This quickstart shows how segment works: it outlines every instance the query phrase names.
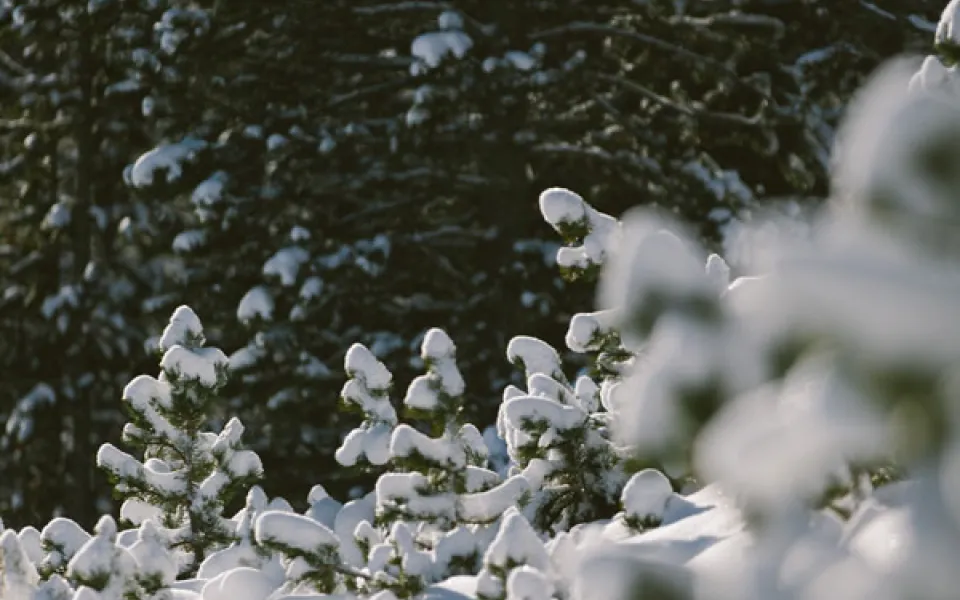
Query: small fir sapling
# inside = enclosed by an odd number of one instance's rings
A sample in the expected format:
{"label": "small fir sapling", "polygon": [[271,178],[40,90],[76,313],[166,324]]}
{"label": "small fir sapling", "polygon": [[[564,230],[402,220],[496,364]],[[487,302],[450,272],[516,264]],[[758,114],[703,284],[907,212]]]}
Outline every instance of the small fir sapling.
{"label": "small fir sapling", "polygon": [[[490,526],[503,512],[529,495],[531,486],[526,476],[520,473],[502,482],[498,474],[486,468],[488,450],[481,433],[471,424],[463,424],[461,418],[464,384],[455,362],[456,347],[444,331],[432,328],[423,338],[421,354],[428,373],[413,379],[403,402],[410,414],[428,423],[436,437],[426,435],[406,424],[397,425],[390,442],[391,464],[398,471],[382,474],[376,485],[376,522],[389,528],[380,533],[361,525],[354,534],[369,551],[368,568],[380,577],[373,584],[387,586],[400,596],[407,597],[431,582],[452,574],[476,572]],[[415,530],[400,524],[405,522],[417,523]]]}
{"label": "small fir sapling", "polygon": [[608,416],[597,412],[597,385],[583,376],[572,388],[563,374],[557,352],[543,341],[528,337],[517,337],[507,346],[508,359],[524,369],[528,379],[526,392],[511,386],[504,393],[504,401],[498,414],[498,433],[506,442],[515,471],[532,467],[544,478],[529,507],[531,517],[541,529],[563,528],[588,520],[612,515],[624,478],[620,465],[620,452],[610,438],[607,424]]}
{"label": "small fir sapling", "polygon": [[[719,256],[711,256],[705,267],[668,235],[654,230],[653,242],[659,242],[679,266],[680,286],[669,269],[651,266],[644,294],[634,294],[648,303],[608,303],[605,310],[575,315],[571,320],[565,340],[570,350],[590,355],[591,370],[579,376],[572,387],[563,373],[558,353],[543,341],[523,336],[513,339],[507,349],[508,359],[523,369],[528,380],[527,392],[511,386],[504,393],[504,401],[498,416],[497,432],[507,443],[511,460],[520,468],[540,459],[548,465],[544,490],[536,497],[535,521],[539,527],[558,525],[561,529],[572,524],[609,516],[618,503],[626,468],[635,469],[644,464],[657,464],[657,460],[631,458],[612,438],[612,424],[616,417],[618,404],[630,403],[621,380],[637,368],[638,356],[647,353],[653,324],[664,311],[676,309],[694,319],[709,319],[718,313],[717,302],[729,279],[729,269]],[[540,207],[544,218],[571,246],[558,251],[557,262],[567,277],[592,279],[609,261],[624,261],[613,251],[636,233],[636,225],[626,240],[621,222],[597,211],[572,191],[554,187],[540,194]],[[647,265],[656,262],[657,252],[643,252]],[[630,337],[621,336],[626,323]]]}
{"label": "small fir sapling", "polygon": [[[619,242],[621,235],[621,224],[617,219],[597,211],[577,194],[569,190],[561,188],[551,188],[540,194],[539,205],[544,220],[554,228],[568,245],[557,252],[556,261],[563,276],[570,281],[585,280],[594,281],[608,259],[609,253]],[[576,314],[571,320],[565,340],[569,349],[575,352],[594,355],[590,375],[600,378],[619,375],[623,363],[631,359],[635,350],[624,347],[617,328],[619,317],[618,312],[610,310]]]}
{"label": "small fir sapling", "polygon": [[457,494],[483,491],[484,485],[500,480],[495,474],[482,469],[487,457],[487,449],[480,433],[473,424],[463,424],[460,416],[463,400],[464,382],[455,364],[455,346],[446,333],[438,329],[430,329],[422,341],[421,356],[429,372],[414,379],[408,388],[404,403],[411,416],[427,422],[437,438],[432,438],[405,424],[399,425],[390,437],[391,464],[407,473],[390,473],[377,482],[378,515],[390,521],[399,517],[434,523],[447,529],[458,521]]}
{"label": "small fir sapling", "polygon": [[[625,477],[623,471],[661,462],[660,453],[630,456],[612,438],[611,427],[619,405],[631,406],[635,383],[622,386],[624,377],[646,367],[652,354],[657,372],[666,360],[656,361],[658,355],[669,354],[670,360],[682,363],[684,358],[670,353],[678,329],[685,339],[707,329],[708,351],[718,347],[727,326],[719,301],[729,282],[729,268],[719,255],[710,255],[705,264],[696,259],[691,248],[657,222],[628,219],[629,236],[620,222],[593,209],[578,195],[566,189],[550,188],[539,197],[543,217],[568,243],[581,245],[561,249],[556,260],[568,276],[591,278],[612,259],[614,268],[624,264],[635,270],[613,291],[607,279],[600,283],[607,309],[573,316],[565,339],[569,349],[591,355],[592,368],[571,386],[564,377],[557,352],[542,341],[526,337],[515,338],[508,348],[508,359],[525,370],[528,381],[528,392],[508,387],[498,418],[498,434],[507,442],[513,462],[522,467],[537,458],[551,464],[544,489],[538,497],[535,521],[541,528],[553,523],[565,526],[605,516],[615,508]],[[706,373],[688,372],[675,368],[667,390],[681,396],[684,418],[702,426],[720,403],[711,392],[717,370],[726,365],[705,351],[700,358]],[[663,315],[666,325],[653,334]]]}
{"label": "small fir sapling", "polygon": [[189,307],[182,306],[176,310],[160,340],[162,371],[158,379],[143,375],[136,378],[124,389],[123,399],[133,421],[125,426],[123,436],[125,442],[143,452],[143,462],[107,443],[100,448],[96,460],[114,482],[116,493],[125,500],[121,510],[121,517],[135,524],[149,517],[157,519],[171,545],[179,549],[184,562],[181,566],[186,573],[194,573],[209,553],[233,541],[232,524],[222,516],[223,508],[232,497],[257,481],[262,475],[261,462],[257,454],[239,447],[243,426],[237,418],[230,419],[219,435],[202,429],[220,388],[226,383],[228,359],[219,349],[204,347],[205,340],[199,319]]}

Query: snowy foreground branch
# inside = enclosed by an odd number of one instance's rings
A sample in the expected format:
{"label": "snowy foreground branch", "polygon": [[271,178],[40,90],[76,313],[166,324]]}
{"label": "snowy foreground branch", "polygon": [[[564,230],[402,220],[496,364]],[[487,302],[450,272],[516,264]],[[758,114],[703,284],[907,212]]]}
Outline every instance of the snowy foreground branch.
{"label": "snowy foreground branch", "polygon": [[[425,332],[419,354],[426,371],[395,396],[393,373],[366,347],[355,344],[346,354],[342,407],[361,416],[361,423],[344,437],[335,459],[345,468],[363,468],[377,475],[374,489],[343,504],[315,485],[302,514],[256,485],[265,477],[260,458],[240,444],[244,428],[237,418],[210,432],[207,425],[229,373],[229,361],[219,349],[208,347],[199,317],[188,307],[177,308],[159,342],[161,373],[132,380],[121,398],[131,419],[122,432],[128,451],[105,443],[96,456],[122,502],[118,519],[104,515],[90,534],[68,518],[0,535],[0,598],[16,600],[193,600],[396,599],[568,600],[648,598],[679,600],[956,600],[960,579],[954,558],[960,553],[960,242],[960,107],[954,61],[931,56],[920,69],[900,63],[885,69],[854,103],[839,141],[833,202],[798,236],[767,223],[780,234],[761,248],[762,264],[733,264],[700,251],[677,224],[637,211],[620,220],[599,212],[574,192],[553,187],[540,196],[540,212],[566,243],[555,259],[566,278],[599,281],[599,310],[574,315],[565,340],[569,351],[586,355],[590,368],[571,374],[557,349],[536,337],[518,336],[504,349],[525,383],[504,389],[496,424],[483,430],[462,419],[465,389],[454,341],[440,328]],[[937,47],[950,57],[960,45],[960,0],[953,1],[937,30]],[[231,517],[224,512],[233,498],[245,498],[244,507]]]}

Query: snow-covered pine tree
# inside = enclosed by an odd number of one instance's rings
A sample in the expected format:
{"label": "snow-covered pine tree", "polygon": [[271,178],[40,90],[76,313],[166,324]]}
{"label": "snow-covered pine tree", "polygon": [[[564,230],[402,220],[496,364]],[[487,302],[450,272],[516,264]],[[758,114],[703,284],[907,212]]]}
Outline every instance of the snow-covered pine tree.
{"label": "snow-covered pine tree", "polygon": [[[514,337],[507,349],[507,358],[524,372],[527,390],[511,386],[505,389],[497,421],[498,434],[505,441],[515,469],[535,467],[543,484],[526,511],[540,529],[565,528],[581,522],[613,515],[625,480],[624,465],[625,452],[612,439],[609,425],[614,412],[608,397],[625,366],[633,359],[634,353],[624,347],[617,329],[615,311],[576,314],[570,321],[566,342],[569,350],[587,355],[591,366],[571,384],[564,373],[559,353],[545,341],[529,336]],[[577,195],[565,189],[551,188],[540,194],[540,206],[544,219],[557,230],[568,244],[557,252],[557,262],[564,276],[571,280],[596,278],[611,248],[619,238],[620,225],[618,221],[593,209]]]}
{"label": "snow-covered pine tree", "polygon": [[551,346],[536,338],[521,336],[513,339],[507,349],[508,358],[523,369],[527,376],[527,391],[511,386],[506,389],[497,422],[498,434],[506,442],[509,455],[513,463],[512,472],[524,471],[538,474],[531,480],[540,482],[526,511],[539,528],[548,531],[554,528],[562,529],[613,512],[623,477],[617,450],[607,434],[604,415],[598,412],[594,391],[581,380],[579,388],[584,396],[582,400],[563,374],[558,353]]}
{"label": "snow-covered pine tree", "polygon": [[[384,521],[409,520],[430,523],[447,528],[460,520],[456,499],[457,494],[480,491],[498,478],[486,468],[487,448],[480,433],[474,425],[462,422],[461,415],[465,383],[456,365],[456,348],[447,334],[439,329],[430,329],[424,336],[421,347],[421,358],[429,372],[411,381],[403,402],[409,418],[426,422],[434,437],[429,437],[407,424],[399,424],[392,434],[390,443],[391,465],[405,474],[396,473],[383,476],[378,480],[378,513]],[[414,474],[420,474],[423,483],[413,485],[396,497],[392,497],[390,482],[394,476],[407,477]],[[420,499],[409,495],[414,490],[424,498]]]}
{"label": "snow-covered pine tree", "polygon": [[194,574],[208,554],[232,541],[235,533],[221,513],[234,494],[241,493],[263,475],[259,457],[251,451],[241,449],[242,424],[235,418],[230,420],[218,434],[204,430],[207,419],[227,376],[227,358],[218,348],[204,347],[205,339],[200,321],[190,307],[182,306],[175,311],[159,342],[163,354],[159,379],[143,375],[133,380],[124,391],[123,400],[132,420],[124,429],[124,441],[142,452],[143,459],[138,459],[108,443],[100,447],[96,460],[113,480],[116,494],[125,500],[120,512],[122,518],[137,525],[150,517],[162,525],[169,545],[180,550],[182,571]]}

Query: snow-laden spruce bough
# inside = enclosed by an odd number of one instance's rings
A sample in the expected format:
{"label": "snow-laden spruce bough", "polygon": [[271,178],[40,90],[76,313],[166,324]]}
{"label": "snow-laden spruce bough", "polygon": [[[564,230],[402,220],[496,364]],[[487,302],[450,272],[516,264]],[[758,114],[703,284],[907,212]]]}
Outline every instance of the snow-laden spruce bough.
{"label": "snow-laden spruce bough", "polygon": [[[362,466],[380,472],[374,491],[343,505],[316,484],[301,515],[283,498],[270,499],[257,483],[266,475],[256,454],[241,448],[242,424],[231,418],[218,433],[205,428],[230,366],[225,354],[206,345],[200,321],[189,307],[178,308],[160,339],[161,374],[133,379],[122,400],[131,417],[120,448],[105,443],[96,456],[123,502],[118,519],[104,515],[90,533],[66,517],[0,535],[0,598],[16,600],[273,600],[302,598],[375,599],[479,599],[956,600],[960,576],[954,564],[960,550],[960,239],[960,110],[954,70],[932,57],[915,76],[901,64],[886,70],[856,101],[840,140],[833,201],[803,239],[784,236],[755,264],[734,266],[755,276],[730,280],[731,269],[718,255],[702,256],[677,225],[635,213],[620,221],[598,212],[572,191],[550,188],[539,197],[542,214],[569,244],[556,257],[568,277],[599,278],[599,311],[574,316],[565,341],[570,350],[589,354],[593,367],[569,380],[557,350],[538,338],[516,337],[505,353],[526,374],[525,388],[507,387],[495,427],[483,432],[460,418],[465,384],[456,366],[456,345],[441,329],[427,331],[420,352],[427,371],[396,398],[392,373],[366,348],[357,344],[346,353],[343,404],[364,418],[344,439],[335,459],[345,467]],[[960,0],[945,11],[936,42],[948,55],[960,46],[953,26]],[[225,507],[238,494],[247,498],[241,512],[227,517]],[[506,445],[506,469],[492,468],[499,443]],[[402,422],[402,418],[431,424],[426,432]]]}

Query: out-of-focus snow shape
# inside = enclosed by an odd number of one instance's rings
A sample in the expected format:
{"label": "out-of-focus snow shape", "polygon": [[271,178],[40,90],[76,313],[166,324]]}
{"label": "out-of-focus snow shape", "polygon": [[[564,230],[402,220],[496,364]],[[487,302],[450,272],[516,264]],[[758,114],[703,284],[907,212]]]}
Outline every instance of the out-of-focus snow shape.
{"label": "out-of-focus snow shape", "polygon": [[[953,94],[945,95],[910,84],[919,67],[914,60],[897,60],[882,69],[858,94],[849,107],[846,121],[839,131],[834,174],[834,187],[841,206],[854,216],[936,254],[946,248],[956,255],[960,245],[956,231],[960,218],[960,116],[960,96]],[[935,57],[926,61],[918,71],[922,79],[957,78],[938,69]]]}

